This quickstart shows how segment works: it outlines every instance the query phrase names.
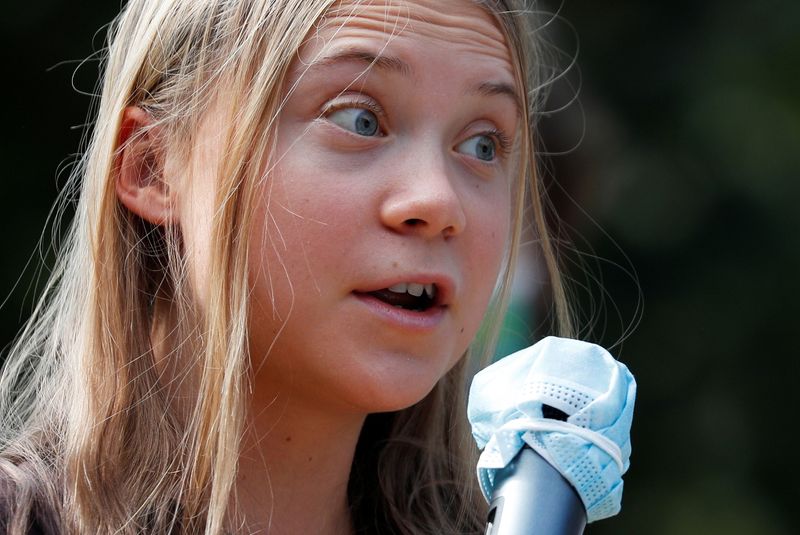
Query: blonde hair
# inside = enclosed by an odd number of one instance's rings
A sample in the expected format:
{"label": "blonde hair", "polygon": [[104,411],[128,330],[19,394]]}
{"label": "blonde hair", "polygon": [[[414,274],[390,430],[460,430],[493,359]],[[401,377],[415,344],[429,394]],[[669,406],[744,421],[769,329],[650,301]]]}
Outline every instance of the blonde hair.
{"label": "blonde hair", "polygon": [[[70,186],[81,191],[76,214],[43,297],[10,352],[0,383],[0,470],[15,486],[9,533],[24,533],[30,511],[37,506],[53,512],[64,531],[80,533],[223,533],[246,414],[248,281],[247,247],[257,182],[268,159],[285,76],[303,40],[334,2],[330,0],[130,0],[109,31],[109,51],[93,135]],[[495,340],[520,239],[524,206],[530,203],[563,335],[572,329],[555,256],[548,236],[531,135],[522,137],[520,177],[515,198],[515,223],[501,284],[488,315],[487,329],[464,358],[420,403],[400,412],[369,416],[359,443],[349,488],[356,527],[368,532],[451,533],[481,532],[483,502],[476,490],[473,471],[475,451],[465,420],[464,386],[469,361],[486,361]],[[127,106],[136,105],[150,112],[162,136],[188,160],[199,124],[221,87],[231,96],[236,128],[229,125],[218,176],[205,313],[199,313],[187,282],[186,253],[178,228],[150,225],[121,207],[114,188],[121,115]],[[528,47],[525,9],[500,0],[479,2],[495,14],[507,38],[521,87],[539,87],[529,81],[528,63],[536,62],[535,49]],[[178,404],[152,348],[151,335],[156,327],[169,332],[171,372],[191,385],[192,396]],[[523,133],[532,126],[523,116]]]}

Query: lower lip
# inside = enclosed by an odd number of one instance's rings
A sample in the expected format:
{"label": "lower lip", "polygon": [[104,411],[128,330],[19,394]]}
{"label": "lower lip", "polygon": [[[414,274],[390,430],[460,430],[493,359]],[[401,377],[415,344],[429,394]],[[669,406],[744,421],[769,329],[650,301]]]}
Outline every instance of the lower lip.
{"label": "lower lip", "polygon": [[383,320],[398,327],[408,330],[415,331],[429,331],[435,329],[443,320],[446,309],[444,306],[433,306],[424,311],[416,311],[393,306],[368,294],[354,293],[353,295],[373,313],[377,315]]}

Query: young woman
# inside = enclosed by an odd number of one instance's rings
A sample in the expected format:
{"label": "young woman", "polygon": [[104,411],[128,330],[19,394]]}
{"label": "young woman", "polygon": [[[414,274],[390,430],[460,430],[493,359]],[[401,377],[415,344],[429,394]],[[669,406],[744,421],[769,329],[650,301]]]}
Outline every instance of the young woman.
{"label": "young woman", "polygon": [[468,363],[485,361],[491,352],[519,244],[524,211],[531,214],[562,334],[571,330],[563,291],[545,224],[542,194],[535,173],[531,116],[538,62],[523,2],[460,0],[130,0],[111,29],[104,84],[90,145],[73,180],[80,193],[74,221],[45,295],[9,355],[1,384],[0,526],[12,533],[481,533],[485,506],[474,479],[475,452],[463,413]]}

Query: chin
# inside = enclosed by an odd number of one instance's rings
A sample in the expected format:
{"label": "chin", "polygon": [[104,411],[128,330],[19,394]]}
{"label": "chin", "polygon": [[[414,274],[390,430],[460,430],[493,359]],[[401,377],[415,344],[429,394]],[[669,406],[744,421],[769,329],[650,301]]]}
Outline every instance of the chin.
{"label": "chin", "polygon": [[388,392],[382,395],[380,399],[373,398],[369,403],[364,404],[364,412],[368,414],[371,413],[380,413],[401,411],[410,407],[420,402],[432,391],[436,384],[434,383],[428,390],[409,392],[410,391],[397,392],[395,396]]}
{"label": "chin", "polygon": [[423,400],[449,372],[452,366],[434,373],[420,373],[420,367],[418,366],[413,369],[407,370],[405,374],[395,370],[379,377],[372,375],[359,382],[355,389],[348,392],[351,402],[360,412],[369,413],[394,412],[409,408]]}

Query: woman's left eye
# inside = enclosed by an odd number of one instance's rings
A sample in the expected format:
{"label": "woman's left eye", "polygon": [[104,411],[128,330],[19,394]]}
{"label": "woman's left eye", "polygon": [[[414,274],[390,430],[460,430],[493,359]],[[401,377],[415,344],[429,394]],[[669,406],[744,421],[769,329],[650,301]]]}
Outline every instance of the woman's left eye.
{"label": "woman's left eye", "polygon": [[379,121],[377,115],[368,109],[351,107],[352,108],[342,108],[332,112],[327,116],[330,121],[344,129],[359,135],[367,137],[376,136],[379,132]]}
{"label": "woman's left eye", "polygon": [[495,158],[497,149],[495,140],[491,137],[484,134],[471,137],[459,144],[456,148],[458,152],[469,155],[483,161],[492,162]]}

